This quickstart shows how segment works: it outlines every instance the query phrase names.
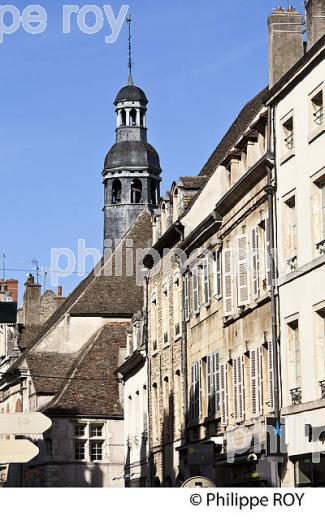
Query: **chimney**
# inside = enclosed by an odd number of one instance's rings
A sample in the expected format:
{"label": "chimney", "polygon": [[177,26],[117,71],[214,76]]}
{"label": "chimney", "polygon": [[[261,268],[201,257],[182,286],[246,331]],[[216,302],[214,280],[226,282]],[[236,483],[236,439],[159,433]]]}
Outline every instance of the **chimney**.
{"label": "chimney", "polygon": [[277,7],[273,13],[268,17],[269,43],[269,88],[272,88],[299,60],[304,54],[303,21],[303,15],[299,13],[291,6],[286,10],[281,7]]}
{"label": "chimney", "polygon": [[17,303],[18,301],[18,280],[13,279],[9,279],[7,280],[6,281],[7,289],[10,294],[11,298],[12,298],[13,302]]}
{"label": "chimney", "polygon": [[61,299],[62,295],[62,290],[63,292],[62,286],[58,286],[58,292],[57,290],[58,297],[60,297]]}
{"label": "chimney", "polygon": [[34,276],[31,274],[29,274],[25,283],[25,288],[23,300],[23,325],[40,324],[40,315],[41,293],[41,285],[35,283]]}
{"label": "chimney", "polygon": [[305,3],[306,14],[307,30],[307,49],[309,50],[325,33],[325,0],[306,0]]}

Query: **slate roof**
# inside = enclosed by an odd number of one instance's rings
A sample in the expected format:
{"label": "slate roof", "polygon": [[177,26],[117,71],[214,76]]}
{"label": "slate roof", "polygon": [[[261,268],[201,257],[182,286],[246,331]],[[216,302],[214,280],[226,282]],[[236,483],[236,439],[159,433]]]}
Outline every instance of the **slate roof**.
{"label": "slate roof", "polygon": [[[122,410],[119,397],[119,384],[115,373],[118,366],[120,349],[126,346],[126,332],[130,323],[115,322],[105,325],[88,343],[80,352],[71,369],[67,374],[67,380],[62,383],[57,396],[41,410],[49,415],[79,415],[94,416],[98,415],[113,416],[122,416]],[[61,369],[65,370],[71,360],[61,363]],[[52,384],[49,380],[46,384],[50,388]]]}
{"label": "slate roof", "polygon": [[264,105],[265,97],[269,91],[268,86],[261,91],[245,105],[222,139],[217,146],[200,172],[199,177],[205,178],[198,193],[192,198],[182,216],[185,216],[189,211],[199,196],[200,192],[203,190],[209,179],[213,174],[229,152],[233,147],[262,108]]}
{"label": "slate roof", "polygon": [[104,167],[104,171],[109,170],[123,168],[129,169],[130,168],[145,169],[160,174],[161,170],[159,156],[153,146],[146,142],[142,141],[119,141],[112,146],[106,157]]}
{"label": "slate roof", "polygon": [[124,87],[118,92],[118,93],[114,102],[115,106],[116,105],[121,102],[126,101],[137,101],[146,104],[148,103],[148,100],[143,90],[140,88],[134,85],[128,85]]}

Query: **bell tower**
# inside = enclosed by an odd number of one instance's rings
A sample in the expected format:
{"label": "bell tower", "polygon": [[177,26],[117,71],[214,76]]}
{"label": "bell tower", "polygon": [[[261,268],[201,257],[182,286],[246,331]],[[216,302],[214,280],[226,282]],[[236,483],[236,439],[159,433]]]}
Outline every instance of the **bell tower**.
{"label": "bell tower", "polygon": [[130,16],[127,20],[129,24],[129,76],[128,85],[120,90],[114,102],[116,114],[116,141],[106,156],[103,173],[104,193],[104,247],[114,248],[117,241],[123,237],[144,208],[155,209],[158,205],[160,194],[161,170],[159,157],[157,151],[147,142],[147,134],[146,119],[148,100],[142,89],[134,85],[132,72]]}

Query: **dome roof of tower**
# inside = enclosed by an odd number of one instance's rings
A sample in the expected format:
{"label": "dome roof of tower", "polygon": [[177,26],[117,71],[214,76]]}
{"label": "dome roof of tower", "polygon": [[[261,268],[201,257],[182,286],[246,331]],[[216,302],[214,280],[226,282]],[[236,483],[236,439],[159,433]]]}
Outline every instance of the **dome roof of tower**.
{"label": "dome roof of tower", "polygon": [[117,95],[117,96],[114,103],[116,105],[124,101],[129,101],[140,102],[146,104],[148,103],[148,100],[143,90],[140,88],[134,85],[127,85],[121,89]]}
{"label": "dome roof of tower", "polygon": [[147,169],[156,173],[161,173],[160,160],[157,152],[149,143],[140,141],[122,141],[114,144],[108,153],[105,160],[104,170],[113,169],[127,168]]}

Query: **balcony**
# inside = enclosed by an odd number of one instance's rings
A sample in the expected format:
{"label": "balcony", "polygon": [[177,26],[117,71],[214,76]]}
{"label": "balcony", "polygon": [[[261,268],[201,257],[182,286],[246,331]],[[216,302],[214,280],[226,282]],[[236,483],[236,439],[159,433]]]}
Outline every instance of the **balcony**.
{"label": "balcony", "polygon": [[321,390],[321,398],[324,399],[325,399],[325,380],[319,382]]}
{"label": "balcony", "polygon": [[324,113],[323,106],[320,106],[313,114],[313,118],[315,123],[320,126],[323,123],[324,119]]}
{"label": "balcony", "polygon": [[292,405],[298,405],[302,404],[302,389],[301,387],[297,387],[290,390],[291,400]]}
{"label": "balcony", "polygon": [[321,254],[325,254],[325,239],[322,239],[321,241],[316,244],[316,248],[319,253]]}

